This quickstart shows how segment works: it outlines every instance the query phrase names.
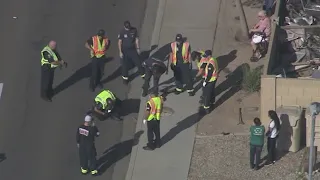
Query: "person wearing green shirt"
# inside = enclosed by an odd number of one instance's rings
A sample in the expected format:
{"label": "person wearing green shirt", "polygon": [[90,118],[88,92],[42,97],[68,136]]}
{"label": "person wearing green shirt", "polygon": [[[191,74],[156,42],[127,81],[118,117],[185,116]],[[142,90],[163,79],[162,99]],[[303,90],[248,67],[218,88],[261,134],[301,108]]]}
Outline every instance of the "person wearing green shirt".
{"label": "person wearing green shirt", "polygon": [[264,144],[264,141],[265,127],[261,125],[261,122],[259,118],[254,118],[253,122],[255,124],[250,127],[250,161],[251,169],[253,169],[258,170],[260,162],[260,158],[262,149]]}

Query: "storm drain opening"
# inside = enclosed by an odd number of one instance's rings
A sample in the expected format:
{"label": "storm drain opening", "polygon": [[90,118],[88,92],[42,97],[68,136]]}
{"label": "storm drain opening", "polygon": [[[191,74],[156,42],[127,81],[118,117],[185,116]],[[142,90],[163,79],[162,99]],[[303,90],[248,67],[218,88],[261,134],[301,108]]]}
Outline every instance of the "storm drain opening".
{"label": "storm drain opening", "polygon": [[170,116],[174,114],[174,110],[172,108],[168,107],[163,107],[162,112],[162,114],[160,115],[165,116]]}

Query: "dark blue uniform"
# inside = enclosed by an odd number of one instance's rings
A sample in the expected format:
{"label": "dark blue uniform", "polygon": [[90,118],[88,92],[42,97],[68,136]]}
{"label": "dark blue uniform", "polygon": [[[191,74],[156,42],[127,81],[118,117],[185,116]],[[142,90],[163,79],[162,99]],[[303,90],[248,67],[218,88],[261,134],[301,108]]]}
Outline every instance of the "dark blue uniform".
{"label": "dark blue uniform", "polygon": [[[41,97],[45,99],[51,100],[51,99],[54,94],[52,86],[53,85],[54,75],[55,68],[51,68],[51,64],[45,64],[41,66]],[[48,60],[49,63],[55,62],[52,56],[47,52],[45,52],[47,51],[43,52],[43,57]],[[55,50],[52,51],[57,55],[59,61],[61,58],[60,54]]]}
{"label": "dark blue uniform", "polygon": [[162,74],[165,73],[165,72],[167,68],[165,64],[161,61],[156,60],[152,58],[150,58],[145,61],[144,61],[143,65],[145,68],[145,72],[146,74],[144,83],[143,88],[143,96],[145,96],[148,94],[148,90],[150,86],[149,84],[151,77],[152,75],[153,77],[154,82],[153,83],[154,87],[154,91],[153,92],[157,94],[158,92],[159,81]]}
{"label": "dark blue uniform", "polygon": [[118,36],[118,40],[122,40],[122,45],[121,47],[123,55],[122,62],[122,77],[124,80],[128,80],[128,75],[129,65],[130,65],[132,61],[138,69],[139,72],[142,77],[144,75],[144,71],[142,67],[140,58],[138,53],[137,52],[136,46],[135,42],[138,37],[137,29],[132,27],[129,30],[123,29]]}

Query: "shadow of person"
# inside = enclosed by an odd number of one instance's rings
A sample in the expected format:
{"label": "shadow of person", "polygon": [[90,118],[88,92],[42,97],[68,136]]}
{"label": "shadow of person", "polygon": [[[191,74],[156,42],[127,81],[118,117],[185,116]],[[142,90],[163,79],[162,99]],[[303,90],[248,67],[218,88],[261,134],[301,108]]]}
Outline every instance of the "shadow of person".
{"label": "shadow of person", "polygon": [[228,65],[230,63],[234,60],[236,59],[237,55],[237,50],[232,50],[232,51],[225,55],[219,56],[217,58],[218,65],[219,69],[219,73],[225,69]]}
{"label": "shadow of person", "polygon": [[99,172],[100,175],[104,173],[107,169],[117,162],[125,157],[131,153],[132,149],[132,147],[138,144],[141,136],[144,132],[143,130],[136,132],[133,138],[129,140],[124,141],[116,144],[104,151],[104,152],[100,158],[97,161]]}
{"label": "shadow of person", "polygon": [[139,99],[124,99],[126,100],[122,100],[120,107],[121,106],[120,110],[121,109],[120,115],[123,116],[124,116],[134,113],[139,113],[140,105],[141,100]]}
{"label": "shadow of person", "polygon": [[279,131],[279,137],[277,141],[278,157],[277,156],[278,160],[279,160],[288,153],[289,150],[292,144],[291,138],[293,135],[293,129],[291,125],[290,124],[289,118],[288,114],[282,114],[280,115],[281,125],[281,131]]}
{"label": "shadow of person", "polygon": [[201,120],[204,116],[205,115],[201,115],[198,113],[191,115],[181,121],[176,124],[176,126],[169,130],[161,139],[163,145],[169,142],[170,141],[177,135],[183,131],[189,128]]}
{"label": "shadow of person", "polygon": [[6,153],[0,153],[0,163],[8,158],[6,156],[5,154]]}
{"label": "shadow of person", "polygon": [[237,67],[233,72],[228,75],[227,74],[227,79],[220,84],[216,87],[215,92],[216,96],[217,96],[227,90],[229,90],[223,94],[218,100],[215,104],[215,108],[219,107],[222,104],[236,93],[241,90],[241,86],[244,74],[244,70],[249,69],[251,69],[250,68],[249,64],[245,63],[243,63],[243,64]]}
{"label": "shadow of person", "polygon": [[[57,86],[54,89],[54,95],[56,95],[63,91],[64,90],[68,88],[79,81],[85,78],[90,77],[92,73],[92,69],[91,62],[79,69],[68,78],[61,83]],[[101,72],[103,68],[104,69],[105,64],[113,59],[113,57],[109,57],[102,60],[103,61],[101,69]]]}

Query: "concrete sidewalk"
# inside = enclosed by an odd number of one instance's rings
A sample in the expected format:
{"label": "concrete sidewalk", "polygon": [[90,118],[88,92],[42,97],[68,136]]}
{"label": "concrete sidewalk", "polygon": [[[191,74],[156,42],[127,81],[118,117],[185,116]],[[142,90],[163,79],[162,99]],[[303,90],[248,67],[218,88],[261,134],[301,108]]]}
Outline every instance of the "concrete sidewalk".
{"label": "concrete sidewalk", "polygon": [[[198,110],[200,96],[202,92],[200,89],[194,97],[189,97],[186,92],[179,95],[169,95],[164,105],[166,107],[172,108],[174,112],[172,116],[163,116],[161,120],[161,133],[163,144],[161,148],[151,152],[141,149],[147,143],[146,130],[146,126],[142,124],[142,116],[147,99],[142,97],[141,101],[139,118],[137,123],[136,132],[143,130],[146,132],[140,138],[138,145],[134,146],[132,150],[129,168],[127,173],[126,180],[186,180],[188,176],[189,167],[193,149],[196,127],[196,123],[199,119],[197,114]],[[218,17],[220,9],[221,0],[164,0],[159,0],[157,16],[151,44],[156,45],[160,48],[174,40],[176,34],[180,33],[185,37],[187,37],[193,50],[208,49],[212,49],[213,44],[215,37]],[[174,77],[170,70],[169,74],[161,78],[162,83]]]}

